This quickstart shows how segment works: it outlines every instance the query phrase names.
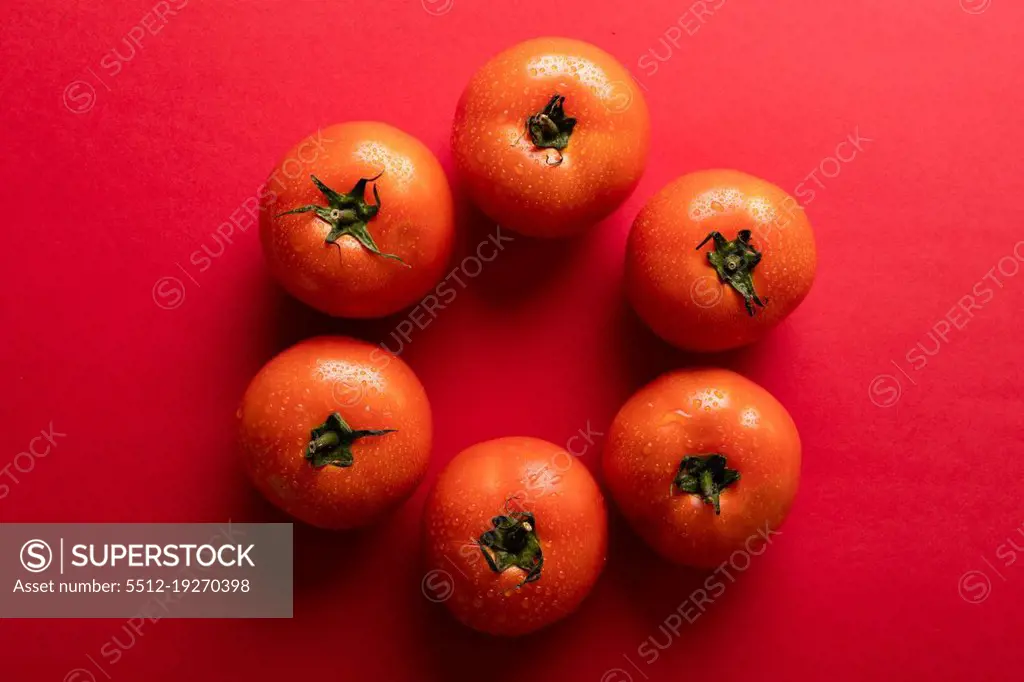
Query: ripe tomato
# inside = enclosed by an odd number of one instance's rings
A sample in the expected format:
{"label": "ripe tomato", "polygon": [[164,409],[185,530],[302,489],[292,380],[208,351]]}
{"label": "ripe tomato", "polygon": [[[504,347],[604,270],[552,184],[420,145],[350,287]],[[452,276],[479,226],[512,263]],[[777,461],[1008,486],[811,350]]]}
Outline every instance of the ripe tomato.
{"label": "ripe tomato", "polygon": [[535,438],[511,437],[479,443],[458,454],[442,472],[428,500],[425,513],[427,563],[432,573],[446,572],[454,583],[446,605],[459,620],[475,629],[494,634],[519,635],[538,629],[572,613],[592,588],[604,565],[607,540],[606,513],[603,498],[592,476],[582,464],[561,447]]}
{"label": "ripe tomato", "polygon": [[766,181],[735,170],[709,170],[684,175],[663,188],[644,206],[632,226],[627,243],[626,282],[628,297],[640,317],[663,339],[681,348],[699,351],[726,350],[756,341],[795,309],[811,289],[816,267],[816,254],[812,229],[803,209],[785,191]]}
{"label": "ripe tomato", "polygon": [[439,281],[451,254],[454,235],[453,201],[445,174],[431,151],[415,138],[384,123],[354,122],[332,126],[298,143],[273,172],[268,186],[273,199],[260,216],[260,234],[264,253],[272,274],[295,298],[332,316],[361,318],[378,317],[394,313],[417,301]]}
{"label": "ripe tomato", "polygon": [[525,41],[499,54],[477,71],[461,97],[456,110],[452,138],[453,156],[472,199],[491,219],[524,235],[551,237],[574,234],[606,217],[630,195],[643,173],[649,145],[649,121],[645,100],[626,70],[614,58],[591,44],[564,38],[542,38]]}
{"label": "ripe tomato", "polygon": [[414,491],[427,469],[431,445],[431,414],[426,392],[411,369],[400,359],[371,344],[344,337],[316,337],[292,346],[268,362],[248,385],[239,410],[241,452],[248,475],[267,499],[295,518],[315,526],[334,529],[349,528],[367,524],[399,504]]}
{"label": "ripe tomato", "polygon": [[692,566],[713,567],[728,558],[733,551],[757,549],[787,515],[798,487],[801,449],[796,427],[786,409],[763,388],[736,373],[723,369],[699,369],[668,372],[638,391],[622,406],[610,429],[603,455],[604,476],[612,496],[634,528],[656,551],[672,561]]}

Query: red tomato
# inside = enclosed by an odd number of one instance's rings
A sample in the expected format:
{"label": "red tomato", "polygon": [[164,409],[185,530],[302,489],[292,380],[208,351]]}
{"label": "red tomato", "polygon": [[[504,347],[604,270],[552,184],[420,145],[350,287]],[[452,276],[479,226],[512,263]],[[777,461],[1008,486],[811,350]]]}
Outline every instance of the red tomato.
{"label": "red tomato", "polygon": [[757,554],[787,515],[798,486],[801,452],[798,432],[787,410],[764,389],[736,373],[722,369],[699,369],[668,372],[634,394],[620,410],[611,427],[603,455],[604,478],[612,496],[633,527],[657,552],[676,563],[712,568],[742,549]]}
{"label": "red tomato", "polygon": [[472,77],[457,106],[452,137],[453,156],[472,199],[489,217],[504,226],[526,235],[551,237],[575,234],[606,217],[632,193],[644,170],[649,144],[649,121],[645,100],[626,69],[609,55],[591,44],[564,38],[540,38],[520,43],[490,60]]}
{"label": "red tomato", "polygon": [[459,620],[475,629],[494,634],[517,635],[536,630],[572,613],[592,588],[604,566],[607,540],[606,513],[602,495],[586,467],[562,448],[537,438],[509,437],[476,444],[457,455],[442,472],[426,505],[425,518],[427,561],[430,571],[448,573],[454,584],[446,605]]}
{"label": "red tomato", "polygon": [[439,282],[451,254],[454,235],[453,203],[447,179],[435,156],[417,139],[384,123],[354,122],[332,126],[298,143],[273,172],[268,187],[274,199],[261,214],[260,232],[264,253],[272,274],[289,293],[309,305],[333,316],[363,318],[386,316],[416,302]]}
{"label": "red tomato", "polygon": [[660,190],[639,212],[628,237],[625,281],[630,301],[641,318],[661,337],[680,348],[698,351],[716,351],[738,347],[758,340],[796,308],[810,290],[816,270],[816,252],[810,223],[796,200],[774,184],[735,170],[709,170],[684,175]]}
{"label": "red tomato", "polygon": [[340,529],[366,525],[401,503],[414,491],[427,469],[431,445],[431,413],[426,393],[412,370],[397,357],[374,345],[344,337],[317,337],[292,346],[268,362],[248,385],[239,410],[241,450],[246,470],[257,488],[273,503],[297,519],[322,528]]}

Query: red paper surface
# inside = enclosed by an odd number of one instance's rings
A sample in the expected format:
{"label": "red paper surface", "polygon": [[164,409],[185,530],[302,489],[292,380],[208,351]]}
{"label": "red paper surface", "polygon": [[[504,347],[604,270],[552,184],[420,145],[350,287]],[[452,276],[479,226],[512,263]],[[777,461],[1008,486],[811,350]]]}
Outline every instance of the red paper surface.
{"label": "red paper surface", "polygon": [[[288,147],[320,126],[351,119],[383,119],[423,139],[450,172],[449,125],[456,99],[473,70],[497,50],[535,35],[562,34],[594,42],[619,58],[644,86],[652,117],[652,154],[644,180],[627,204],[583,238],[558,244],[517,239],[424,329],[413,330],[402,352],[431,394],[437,436],[430,475],[415,497],[378,528],[340,535],[296,527],[295,619],[288,621],[159,621],[132,635],[122,620],[0,622],[0,678],[9,681],[358,679],[431,680],[514,678],[616,682],[678,680],[1002,680],[1019,678],[1024,567],[1024,526],[1020,348],[1023,244],[1021,4],[1007,0],[696,2],[601,3],[565,0],[547,8],[514,2],[197,2],[60,3],[7,1],[0,33],[4,243],[0,249],[3,410],[0,517],[3,521],[284,521],[246,483],[233,453],[235,408],[247,381],[274,352],[315,333],[344,333],[385,342],[403,316],[372,323],[334,322],[290,300],[267,276],[254,228],[219,243],[215,232],[255,191]],[[697,363],[729,365],[765,386],[791,410],[805,444],[802,488],[782,535],[689,624],[672,617],[708,575],[672,568],[651,555],[613,511],[609,563],[594,592],[575,616],[535,636],[509,642],[469,632],[421,594],[419,518],[428,484],[457,451],[484,438],[528,434],[564,444],[582,428],[602,432],[629,393],[664,370]],[[802,199],[818,235],[819,278],[804,305],[762,344],[724,356],[693,357],[668,349],[638,322],[622,301],[624,235],[644,200],[680,173],[708,167],[735,167],[772,180]],[[464,255],[495,229],[462,198],[456,184]],[[18,458],[36,436],[52,428],[55,445],[46,457]],[[582,460],[597,471],[599,439]]]}

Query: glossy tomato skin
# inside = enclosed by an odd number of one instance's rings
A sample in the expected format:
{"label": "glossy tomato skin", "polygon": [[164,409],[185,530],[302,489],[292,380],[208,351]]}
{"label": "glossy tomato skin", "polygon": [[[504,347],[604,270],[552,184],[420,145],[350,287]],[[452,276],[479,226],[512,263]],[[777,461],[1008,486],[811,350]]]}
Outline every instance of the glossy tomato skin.
{"label": "glossy tomato skin", "polygon": [[[268,500],[295,518],[320,528],[343,529],[365,525],[385,514],[411,495],[426,472],[431,448],[432,429],[430,408],[426,392],[411,369],[399,358],[374,345],[344,337],[318,337],[303,341],[277,355],[260,370],[245,392],[239,411],[240,448],[244,466],[253,483]],[[352,444],[353,465],[345,468],[330,465],[315,469],[305,456],[312,430],[336,411],[352,429],[396,429],[393,433],[362,438]]]}
{"label": "glossy tomato skin", "polygon": [[[768,181],[734,170],[708,170],[684,175],[663,188],[644,206],[634,222],[628,238],[625,276],[628,297],[637,313],[657,335],[679,348],[696,351],[717,351],[735,348],[757,341],[792,312],[807,295],[815,278],[816,252],[812,230],[805,213],[793,197]],[[732,241],[742,230],[751,230],[751,245],[763,255],[751,272],[755,291],[765,303],[764,308],[753,304],[754,314],[749,314],[742,296],[727,283],[723,283],[707,259],[713,242],[697,247],[713,231]]]}
{"label": "glossy tomato skin", "polygon": [[[610,494],[639,535],[661,555],[676,563],[699,567],[713,567],[728,559],[733,552],[742,550],[758,555],[788,514],[799,484],[801,448],[796,426],[785,408],[761,386],[727,369],[675,370],[663,375],[634,394],[619,411],[609,431],[603,454],[603,472]],[[726,458],[728,467],[739,472],[740,479],[720,492],[720,515],[697,495],[675,492],[672,485],[684,455],[721,452]]]}
{"label": "glossy tomato skin", "polygon": [[[480,443],[461,452],[445,467],[428,499],[425,511],[426,558],[429,571],[443,571],[452,576],[453,588],[445,604],[460,621],[477,630],[498,635],[520,635],[537,630],[572,613],[593,587],[604,565],[607,543],[607,524],[604,500],[592,476],[581,462],[557,445],[535,438],[509,437]],[[492,527],[491,519],[512,509],[532,512],[543,555],[543,566],[538,580],[521,585],[527,573],[515,566],[498,573],[492,571],[475,540]]]}
{"label": "glossy tomato skin", "polygon": [[[451,192],[443,169],[428,148],[409,134],[380,122],[351,122],[328,127],[299,142],[274,169],[267,184],[269,201],[260,215],[260,237],[266,261],[273,276],[294,297],[329,315],[352,318],[373,318],[395,313],[419,300],[435,286],[444,273],[452,251],[454,236],[454,216]],[[337,193],[349,193],[360,179],[381,176],[366,186],[363,199],[369,204],[375,203],[371,189],[376,185],[382,207],[366,226],[380,252],[396,255],[409,266],[372,253],[352,236],[342,236],[335,243],[325,243],[332,227],[311,212],[281,215],[287,211],[310,205],[326,205],[324,196],[311,180],[312,174]]]}
{"label": "glossy tomato skin", "polygon": [[[527,236],[558,237],[576,234],[607,216],[631,194],[644,171],[649,147],[649,122],[646,102],[627,70],[612,57],[591,44],[564,38],[539,38],[520,43],[491,59],[472,77],[457,106],[452,135],[452,147],[457,168],[474,203],[494,221]],[[538,148],[526,133],[526,120],[543,109],[555,93],[565,97],[564,112],[577,121],[566,147],[560,152],[551,148]]]}

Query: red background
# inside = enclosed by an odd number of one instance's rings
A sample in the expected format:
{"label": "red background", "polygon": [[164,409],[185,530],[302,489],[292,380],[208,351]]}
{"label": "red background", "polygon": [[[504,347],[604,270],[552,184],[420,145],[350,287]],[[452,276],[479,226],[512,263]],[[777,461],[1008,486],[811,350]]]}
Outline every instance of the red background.
{"label": "red background", "polygon": [[[433,401],[437,438],[429,479],[395,517],[368,531],[334,535],[296,526],[295,618],[275,621],[162,621],[148,626],[114,665],[99,654],[114,639],[130,644],[121,621],[4,621],[0,626],[0,679],[59,680],[77,667],[118,680],[317,679],[453,680],[496,676],[616,682],[671,679],[1000,680],[1019,676],[1024,559],[1007,566],[1007,539],[1023,548],[1020,343],[1021,241],[1024,72],[1019,33],[1024,7],[1010,0],[726,2],[700,20],[682,2],[610,3],[564,0],[546,8],[507,0],[437,2],[191,2],[132,53],[123,39],[154,6],[147,2],[72,3],[8,0],[0,33],[3,224],[0,380],[5,388],[0,466],[8,466],[52,422],[58,445],[18,477],[0,503],[2,521],[269,521],[283,518],[249,489],[233,454],[234,409],[249,378],[272,354],[313,333],[339,332],[383,341],[401,318],[357,324],[327,319],[288,299],[266,274],[254,229],[239,233],[203,273],[189,259],[205,246],[217,253],[214,230],[251,196],[290,145],[320,126],[351,119],[381,119],[420,137],[451,171],[447,142],[454,103],[473,70],[495,51],[531,36],[559,33],[594,42],[620,59],[644,86],[652,117],[653,147],[647,173],[632,199],[585,237],[560,244],[516,240],[424,330],[415,330],[402,355],[420,375]],[[646,550],[613,512],[609,566],[576,616],[526,640],[496,640],[467,631],[421,595],[419,516],[428,485],[456,451],[482,439],[521,433],[563,443],[588,424],[602,432],[628,394],[663,370],[699,362],[724,363],[768,387],[792,412],[805,444],[802,487],[783,535],[650,665],[636,651],[683,602],[705,576],[668,567]],[[747,350],[699,360],[670,350],[641,326],[622,301],[624,235],[644,200],[681,172],[735,166],[792,190],[813,188],[807,209],[819,241],[819,278],[804,305],[767,340]],[[494,229],[460,198],[460,226],[468,249]],[[162,276],[181,279],[184,297],[173,310],[156,306],[152,288]],[[870,140],[836,175],[836,145],[857,131]],[[953,308],[967,294],[980,305],[966,322]],[[596,471],[597,446],[583,460]]]}

